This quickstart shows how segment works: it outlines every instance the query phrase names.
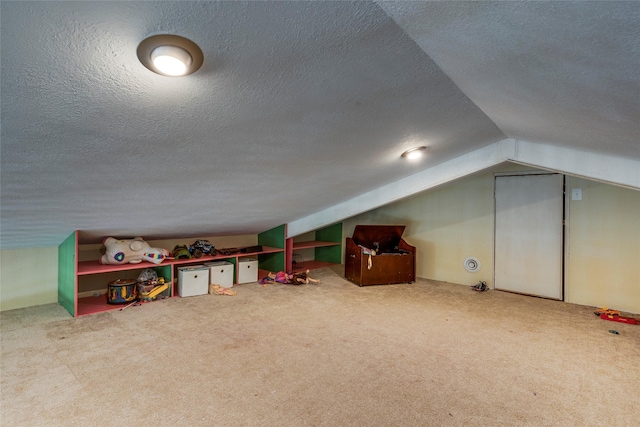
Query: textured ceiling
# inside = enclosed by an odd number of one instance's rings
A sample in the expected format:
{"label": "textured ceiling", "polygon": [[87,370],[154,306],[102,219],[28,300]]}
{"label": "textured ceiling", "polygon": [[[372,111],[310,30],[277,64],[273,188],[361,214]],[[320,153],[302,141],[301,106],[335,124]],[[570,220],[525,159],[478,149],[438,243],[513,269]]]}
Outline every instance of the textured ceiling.
{"label": "textured ceiling", "polygon": [[508,137],[534,142],[551,143],[600,153],[640,159],[640,2],[559,1],[555,2],[481,2],[383,2],[382,7],[464,92],[478,106],[489,116]]}
{"label": "textured ceiling", "polygon": [[[1,247],[8,248],[57,245],[76,228],[88,237],[141,235],[148,238],[254,233],[304,217],[504,138],[512,137],[640,159],[638,93],[640,3],[627,2],[541,4],[466,2],[47,2],[1,2]],[[180,34],[199,44],[206,58],[202,69],[185,78],[162,77],[147,70],[136,58],[136,46],[147,36],[166,33]],[[428,155],[422,162],[408,163],[398,156],[413,145],[428,145]]]}

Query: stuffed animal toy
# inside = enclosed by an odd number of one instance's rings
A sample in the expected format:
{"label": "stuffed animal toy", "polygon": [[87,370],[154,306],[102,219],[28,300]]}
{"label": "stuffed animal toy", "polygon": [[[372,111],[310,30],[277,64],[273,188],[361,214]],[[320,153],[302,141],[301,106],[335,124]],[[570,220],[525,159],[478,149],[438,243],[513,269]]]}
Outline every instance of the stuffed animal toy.
{"label": "stuffed animal toy", "polygon": [[157,264],[161,263],[169,254],[166,250],[158,248],[151,248],[149,244],[144,241],[142,237],[136,237],[132,239],[118,239],[111,237],[107,237],[103,242],[105,249],[105,254],[99,260],[100,264],[112,264],[116,265],[129,263],[136,264],[145,260]]}
{"label": "stuffed animal toy", "polygon": [[144,252],[142,256],[142,259],[157,265],[161,263],[165,259],[172,258],[168,250],[160,248],[150,248]]}

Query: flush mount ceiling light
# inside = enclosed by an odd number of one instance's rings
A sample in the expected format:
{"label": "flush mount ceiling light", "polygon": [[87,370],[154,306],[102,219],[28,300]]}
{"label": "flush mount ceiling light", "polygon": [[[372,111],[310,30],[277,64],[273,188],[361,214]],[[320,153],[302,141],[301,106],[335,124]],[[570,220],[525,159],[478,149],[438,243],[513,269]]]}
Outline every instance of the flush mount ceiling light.
{"label": "flush mount ceiling light", "polygon": [[164,34],[152,36],[142,41],[137,49],[137,55],[142,64],[150,70],[158,74],[166,76],[185,76],[193,73],[199,69],[203,62],[203,55],[201,50],[195,43],[190,40],[180,36]]}
{"label": "flush mount ceiling light", "polygon": [[423,155],[427,148],[425,146],[422,146],[418,147],[412,148],[402,153],[401,157],[403,157],[412,160],[419,158]]}

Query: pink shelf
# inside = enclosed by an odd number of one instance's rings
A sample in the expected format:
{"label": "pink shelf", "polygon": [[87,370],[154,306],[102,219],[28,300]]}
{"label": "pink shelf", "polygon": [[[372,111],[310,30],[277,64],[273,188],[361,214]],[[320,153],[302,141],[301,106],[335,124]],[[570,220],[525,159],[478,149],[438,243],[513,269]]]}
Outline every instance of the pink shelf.
{"label": "pink shelf", "polygon": [[[107,265],[103,265],[97,261],[87,261],[79,262],[77,274],[80,275],[86,275],[103,273],[128,270],[140,269],[158,267],[155,264],[144,261],[138,264]],[[168,261],[159,265],[166,265],[170,262]]]}
{"label": "pink shelf", "polygon": [[[166,260],[158,265],[147,262],[143,262],[136,264],[110,265],[102,265],[96,260],[79,262],[77,268],[77,276],[85,276],[95,274],[168,266],[191,265],[204,263],[216,260],[227,260],[235,258],[237,263],[237,259],[265,254],[284,252],[282,248],[267,247],[263,246],[263,251],[252,253],[236,253],[229,255],[220,255],[214,256],[204,255],[199,258]],[[77,316],[82,316],[102,312],[119,310],[127,304],[120,305],[108,304],[105,295],[78,298],[77,303]],[[177,284],[174,280],[172,292],[173,297],[177,296]],[[268,271],[260,270],[258,280],[267,275]]]}
{"label": "pink shelf", "polygon": [[339,242],[313,241],[295,242],[294,240],[293,245],[293,250],[297,250],[310,248],[323,247],[334,246],[342,244]]}
{"label": "pink shelf", "polygon": [[308,270],[313,270],[322,268],[327,267],[335,266],[337,264],[323,261],[313,260],[306,261],[297,263],[293,269],[292,269],[294,273],[300,272]]}
{"label": "pink shelf", "polygon": [[119,271],[140,269],[158,267],[169,265],[177,265],[203,263],[218,260],[223,260],[233,258],[239,258],[255,256],[262,254],[284,252],[283,248],[263,247],[263,251],[251,253],[237,253],[229,255],[220,255],[214,256],[204,255],[199,258],[166,260],[158,265],[144,261],[138,264],[106,265],[100,264],[97,260],[93,261],[78,262],[78,275],[87,275]]}
{"label": "pink shelf", "polygon": [[[78,299],[77,316],[81,316],[103,312],[119,310],[128,304],[108,304],[106,295],[101,295],[99,296],[91,296]],[[155,301],[141,303],[146,304],[155,303]]]}
{"label": "pink shelf", "polygon": [[107,304],[105,295],[98,296],[93,296],[81,298],[78,298],[77,312],[77,316],[81,316],[91,314],[107,311],[109,311],[117,309],[117,306]]}

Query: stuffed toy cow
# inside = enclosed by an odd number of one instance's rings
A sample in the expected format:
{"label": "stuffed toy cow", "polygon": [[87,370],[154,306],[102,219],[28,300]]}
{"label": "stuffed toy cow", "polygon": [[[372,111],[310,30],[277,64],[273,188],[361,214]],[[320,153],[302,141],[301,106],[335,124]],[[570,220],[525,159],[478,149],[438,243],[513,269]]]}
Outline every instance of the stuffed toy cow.
{"label": "stuffed toy cow", "polygon": [[144,241],[142,237],[136,237],[132,239],[118,239],[111,237],[107,237],[103,242],[105,249],[105,253],[99,260],[100,264],[112,264],[116,265],[129,263],[136,264],[143,261],[148,261],[155,264],[159,264],[170,255],[165,249],[157,248],[151,248],[149,244]]}

